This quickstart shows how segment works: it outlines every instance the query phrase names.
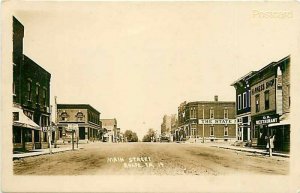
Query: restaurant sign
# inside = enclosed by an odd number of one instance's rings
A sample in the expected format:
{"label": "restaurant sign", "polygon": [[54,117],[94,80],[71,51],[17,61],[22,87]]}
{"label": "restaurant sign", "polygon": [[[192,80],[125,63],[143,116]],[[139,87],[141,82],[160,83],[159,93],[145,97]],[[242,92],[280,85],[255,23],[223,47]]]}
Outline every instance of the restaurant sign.
{"label": "restaurant sign", "polygon": [[235,124],[237,123],[236,119],[199,119],[199,122],[197,123],[202,124]]}
{"label": "restaurant sign", "polygon": [[273,114],[275,115],[269,115],[258,117],[255,122],[257,126],[258,125],[262,125],[274,123],[279,123],[279,115],[277,114]]}

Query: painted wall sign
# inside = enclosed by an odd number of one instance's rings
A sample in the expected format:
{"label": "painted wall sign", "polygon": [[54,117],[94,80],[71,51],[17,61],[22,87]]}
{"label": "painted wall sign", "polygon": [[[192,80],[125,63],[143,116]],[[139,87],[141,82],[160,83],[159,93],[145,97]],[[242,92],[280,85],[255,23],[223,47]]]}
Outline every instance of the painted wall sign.
{"label": "painted wall sign", "polygon": [[277,114],[273,115],[262,116],[260,117],[255,121],[256,125],[261,125],[274,123],[278,123],[279,121],[279,115]]}
{"label": "painted wall sign", "polygon": [[199,119],[198,123],[201,124],[235,124],[237,123],[236,119]]}

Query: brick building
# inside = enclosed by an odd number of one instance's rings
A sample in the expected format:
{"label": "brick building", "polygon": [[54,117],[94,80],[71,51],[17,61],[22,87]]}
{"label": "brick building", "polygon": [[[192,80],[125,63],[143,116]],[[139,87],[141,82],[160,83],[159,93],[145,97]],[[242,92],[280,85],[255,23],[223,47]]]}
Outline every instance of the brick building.
{"label": "brick building", "polygon": [[251,92],[249,83],[247,79],[255,73],[254,71],[253,71],[235,81],[231,86],[235,86],[234,87],[236,91],[236,117],[238,126],[237,133],[237,140],[242,141],[250,141],[251,137],[250,131],[251,119]]}
{"label": "brick building", "polygon": [[255,121],[264,116],[279,116],[280,123],[275,123],[268,125],[269,129],[270,127],[269,135],[275,135],[274,149],[282,151],[289,151],[290,145],[290,125],[289,121],[290,105],[290,56],[288,56],[277,62],[273,62],[269,64],[247,78],[251,88],[251,104],[253,104],[251,108],[251,131],[252,145],[260,147],[265,148],[267,142],[266,137],[268,134],[267,125],[257,125]]}
{"label": "brick building", "polygon": [[58,141],[58,143],[63,142],[70,142],[70,138],[68,133],[68,129],[69,124],[74,124],[78,125],[78,133],[77,135],[79,142],[85,142],[99,140],[99,134],[101,129],[100,118],[100,112],[88,104],[57,104],[57,121],[58,133],[56,137]]}
{"label": "brick building", "polygon": [[13,95],[13,144],[14,150],[29,150],[43,148],[48,148],[48,136],[47,132],[42,132],[41,127],[48,126],[50,123],[50,84],[51,74],[44,69],[28,57],[23,54],[23,49],[24,27],[14,16],[13,19],[13,59],[12,63],[13,67],[13,83],[12,87]]}
{"label": "brick building", "polygon": [[104,130],[107,132],[103,135],[103,139],[102,140],[106,142],[116,142],[117,132],[117,121],[114,117],[114,119],[101,119],[103,131]]}
{"label": "brick building", "polygon": [[227,141],[236,140],[236,131],[235,106],[235,102],[218,101],[218,96],[215,96],[215,101],[207,101],[185,102],[181,103],[178,109],[178,128],[175,132],[175,139],[178,141],[183,141],[188,140],[192,142],[196,142],[197,140],[212,141]]}

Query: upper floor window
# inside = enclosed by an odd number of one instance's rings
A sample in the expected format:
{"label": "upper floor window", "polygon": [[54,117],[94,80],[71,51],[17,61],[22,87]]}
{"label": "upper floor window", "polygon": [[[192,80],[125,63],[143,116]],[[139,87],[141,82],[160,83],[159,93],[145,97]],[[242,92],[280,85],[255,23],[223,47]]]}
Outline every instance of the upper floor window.
{"label": "upper floor window", "polygon": [[40,91],[39,93],[40,85],[38,84],[36,84],[36,101],[37,105],[39,102],[39,98],[40,94],[39,95]]}
{"label": "upper floor window", "polygon": [[60,117],[61,117],[62,122],[63,121],[67,121],[68,115],[66,112],[62,112]]}
{"label": "upper floor window", "polygon": [[265,91],[264,95],[265,101],[265,110],[268,110],[270,108],[269,95],[269,91]]}
{"label": "upper floor window", "polygon": [[78,121],[83,121],[84,120],[84,116],[82,112],[80,111],[76,114],[77,120]]}
{"label": "upper floor window", "polygon": [[224,119],[228,119],[228,109],[224,109]]}
{"label": "upper floor window", "polygon": [[14,81],[13,83],[13,94],[15,97],[16,93],[16,86]]}
{"label": "upper floor window", "polygon": [[247,107],[247,96],[245,91],[243,94],[243,109]]}
{"label": "upper floor window", "polygon": [[192,107],[190,111],[191,115],[190,119],[191,118],[196,118],[196,108],[194,107]]}
{"label": "upper floor window", "polygon": [[239,94],[238,97],[238,110],[241,110],[241,94]]}
{"label": "upper floor window", "polygon": [[214,110],[212,109],[210,109],[210,119],[213,119],[214,117]]}
{"label": "upper floor window", "polygon": [[43,102],[44,104],[42,105],[47,106],[47,90],[45,87],[43,90]]}
{"label": "upper floor window", "polygon": [[249,89],[248,94],[248,107],[251,107],[251,91]]}
{"label": "upper floor window", "polygon": [[29,79],[27,82],[27,100],[30,101],[33,99],[31,98],[32,96],[32,83]]}
{"label": "upper floor window", "polygon": [[255,96],[255,112],[259,112],[260,110],[260,95],[259,94]]}
{"label": "upper floor window", "polygon": [[13,121],[19,121],[19,112],[13,112]]}

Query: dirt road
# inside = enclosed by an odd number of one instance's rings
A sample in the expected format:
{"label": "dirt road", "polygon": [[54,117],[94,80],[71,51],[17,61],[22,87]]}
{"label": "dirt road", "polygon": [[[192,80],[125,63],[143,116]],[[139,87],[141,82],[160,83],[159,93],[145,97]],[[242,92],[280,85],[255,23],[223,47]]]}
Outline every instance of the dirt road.
{"label": "dirt road", "polygon": [[269,157],[262,155],[234,151],[205,146],[198,144],[159,143],[121,143],[117,144],[107,143],[95,143],[91,144],[81,145],[82,149],[75,151],[71,151],[49,155],[44,155],[36,157],[32,157],[14,161],[14,173],[18,175],[105,175],[110,174],[114,175],[135,174],[160,175],[223,175],[239,173],[252,174],[264,174],[285,175],[289,173],[289,158]]}

